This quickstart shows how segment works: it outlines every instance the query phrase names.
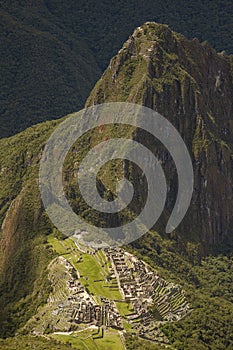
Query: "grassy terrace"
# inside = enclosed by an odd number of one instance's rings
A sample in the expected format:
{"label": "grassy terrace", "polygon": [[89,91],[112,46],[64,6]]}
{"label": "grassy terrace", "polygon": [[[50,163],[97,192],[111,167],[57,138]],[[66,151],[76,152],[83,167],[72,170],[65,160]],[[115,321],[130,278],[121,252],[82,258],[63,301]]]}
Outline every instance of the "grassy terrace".
{"label": "grassy terrace", "polygon": [[[73,239],[71,237],[64,240],[59,240],[52,235],[48,236],[48,242],[58,254],[65,257],[74,267],[80,275],[80,281],[87,290],[94,298],[100,304],[100,297],[104,297],[113,300],[122,300],[122,297],[119,291],[116,279],[106,280],[109,276],[109,268],[112,264],[108,261],[107,261],[103,252],[99,251],[92,255],[91,254],[83,253],[78,249]],[[123,350],[124,348],[118,331],[111,329],[104,330],[102,329],[98,330],[89,328],[82,331],[75,332],[70,335],[62,334],[52,334],[51,337],[64,343],[71,343],[73,348],[81,350],[109,350],[116,349]],[[132,312],[132,305],[125,302],[116,302],[120,315],[124,316]],[[124,324],[129,331],[132,328],[124,320]]]}
{"label": "grassy terrace", "polygon": [[134,312],[132,305],[130,302],[116,302],[116,305],[118,309],[120,314],[122,315],[120,316],[126,316]]}
{"label": "grassy terrace", "polygon": [[[122,300],[122,297],[119,291],[116,279],[113,279],[106,281],[106,279],[109,275],[109,268],[112,264],[108,261],[107,261],[104,254],[101,250],[93,255],[85,253],[80,252],[72,238],[68,238],[64,240],[59,240],[52,235],[48,237],[48,242],[58,254],[64,256],[74,267],[78,271],[80,275],[80,281],[83,285],[94,297],[98,303],[101,303],[100,297],[104,297],[113,300]],[[120,314],[120,315],[124,317],[133,312],[132,305],[133,304],[125,302],[116,302],[116,305]]]}
{"label": "grassy terrace", "polygon": [[109,274],[108,268],[110,263],[105,259],[103,252],[99,251],[93,255],[85,253],[80,252],[72,239],[68,238],[62,241],[59,240],[52,236],[48,237],[48,242],[58,254],[64,256],[74,267],[78,271],[80,275],[80,281],[89,293],[93,294],[100,303],[100,297],[104,297],[113,300],[121,300],[122,297],[119,291],[116,279],[106,280]]}
{"label": "grassy terrace", "polygon": [[[106,260],[104,253],[100,250],[94,255],[89,254],[80,252],[72,238],[68,238],[64,240],[59,240],[52,235],[49,235],[48,242],[58,254],[64,256],[74,267],[78,271],[80,275],[80,281],[87,290],[93,295],[96,302],[101,303],[100,297],[102,296],[111,300],[122,300],[122,297],[119,291],[116,279],[106,281],[106,279],[109,275],[109,268],[112,264]],[[121,316],[125,317],[129,314],[133,313],[132,304],[127,302],[121,301],[123,302],[116,302],[116,305]],[[130,329],[131,328],[129,324],[126,322]],[[79,261],[80,257],[83,260]]]}
{"label": "grassy terrace", "polygon": [[51,336],[55,339],[60,341],[64,343],[71,343],[74,349],[85,350],[115,350],[113,349],[123,350],[124,348],[118,332],[114,330],[106,330],[102,335],[102,330],[98,331],[91,329],[80,332],[74,333],[71,335],[66,335],[54,334]]}

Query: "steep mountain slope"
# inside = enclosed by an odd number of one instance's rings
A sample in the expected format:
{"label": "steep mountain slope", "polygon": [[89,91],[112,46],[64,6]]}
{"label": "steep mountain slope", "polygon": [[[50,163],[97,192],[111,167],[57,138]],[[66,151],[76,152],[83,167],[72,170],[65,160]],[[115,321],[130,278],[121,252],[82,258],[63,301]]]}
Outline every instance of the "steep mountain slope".
{"label": "steep mountain slope", "polygon": [[[125,101],[139,103],[155,110],[171,121],[180,133],[188,148],[193,161],[195,181],[193,198],[189,212],[180,227],[180,231],[193,238],[208,246],[223,243],[232,243],[232,202],[233,198],[232,187],[233,174],[232,170],[233,132],[233,107],[232,58],[215,52],[207,43],[201,45],[197,40],[189,41],[183,37],[172,32],[168,27],[148,22],[143,26],[137,29],[116,56],[112,59],[108,68],[96,86],[87,102],[87,106],[104,102],[115,101]],[[170,199],[168,203],[169,212],[171,212],[176,194],[176,170],[171,168],[171,162],[167,162],[169,155],[164,149],[139,130],[132,137],[143,142],[156,153],[159,153],[162,164],[169,178],[170,192]],[[131,172],[135,175],[135,168]]]}
{"label": "steep mountain slope", "polygon": [[[88,99],[87,106],[105,101],[128,101],[140,103],[153,108],[170,120],[182,134],[192,156],[195,170],[195,191],[192,205],[183,224],[169,237],[163,238],[153,230],[130,247],[126,247],[160,271],[161,276],[184,286],[193,311],[190,318],[164,328],[164,332],[176,349],[231,349],[233,345],[232,332],[233,303],[232,296],[232,250],[229,244],[228,256],[212,257],[202,260],[203,253],[211,252],[211,248],[221,250],[219,244],[231,242],[232,164],[232,57],[218,54],[206,44],[202,45],[195,40],[189,41],[164,26],[153,23],[148,23],[136,30],[116,57],[112,59],[108,68]],[[0,189],[1,243],[0,327],[2,336],[13,335],[36,311],[39,305],[44,304],[50,292],[50,287],[47,277],[47,267],[54,254],[47,241],[47,236],[53,232],[59,238],[58,232],[52,225],[43,210],[38,189],[38,177],[39,161],[46,141],[59,121],[53,121],[34,126],[11,138],[0,140],[0,180],[2,185]],[[176,175],[174,166],[168,167],[164,162],[169,159],[165,149],[139,130],[131,135],[160,154],[171,189],[164,218],[156,228],[160,234],[164,235],[164,223],[173,205],[176,189],[173,179]],[[74,161],[85,154],[91,146],[105,138],[107,130],[91,134],[91,139],[83,139],[80,153],[71,152],[70,158]],[[74,178],[74,167],[72,162],[67,162],[68,177],[71,184]],[[129,349],[136,348],[135,339],[128,338]],[[128,173],[136,178],[141,174],[130,167]],[[3,349],[11,344],[18,343],[16,339],[3,342]],[[110,167],[106,181],[114,180],[113,171]],[[71,187],[70,193],[78,203],[80,199],[75,197],[75,188]]]}
{"label": "steep mountain slope", "polygon": [[155,0],[143,1],[86,1],[68,1],[52,0],[22,1],[2,0],[0,6],[0,49],[1,53],[0,64],[1,87],[0,96],[0,137],[9,136],[43,120],[61,117],[82,107],[94,84],[101,75],[101,71],[106,68],[110,58],[116,53],[133,29],[148,20],[169,24],[173,29],[182,33],[190,38],[197,37],[200,41],[207,40],[218,50],[225,50],[229,53],[233,52],[232,42],[233,36],[232,24],[233,6],[231,1],[215,0],[211,2],[211,7],[208,0],[186,1]]}
{"label": "steep mountain slope", "polygon": [[[1,310],[0,315],[1,331],[9,334],[35,312],[39,304],[45,302],[47,295],[50,289],[46,272],[46,267],[53,255],[46,245],[46,234],[51,231],[51,225],[43,212],[38,187],[38,164],[43,144],[49,135],[53,122],[48,125],[43,123],[40,127],[28,129],[23,134],[19,134],[12,138],[0,140],[0,159],[1,168],[0,175],[2,184],[0,192],[1,228],[1,277],[0,296]],[[27,305],[26,311],[24,305]]]}

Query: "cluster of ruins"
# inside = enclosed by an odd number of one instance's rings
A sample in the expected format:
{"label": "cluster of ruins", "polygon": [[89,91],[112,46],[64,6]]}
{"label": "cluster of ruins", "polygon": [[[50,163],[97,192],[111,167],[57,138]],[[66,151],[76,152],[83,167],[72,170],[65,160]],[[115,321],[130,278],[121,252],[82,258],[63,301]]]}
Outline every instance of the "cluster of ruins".
{"label": "cluster of ruins", "polygon": [[179,320],[189,313],[189,305],[181,288],[177,285],[167,282],[158,276],[157,273],[151,270],[148,265],[133,255],[126,252],[122,249],[108,249],[104,250],[106,257],[112,264],[111,276],[116,278],[123,300],[130,302],[133,307],[133,312],[127,316],[128,322],[132,324],[134,328],[138,330],[140,335],[147,333],[153,334],[153,330],[157,328],[156,322],[163,322]]}
{"label": "cluster of ruins", "polygon": [[[123,329],[123,318],[120,314],[116,306],[116,302],[123,302],[131,305],[125,319],[137,333],[140,336],[152,340],[160,338],[165,342],[165,339],[159,328],[159,323],[164,322],[178,320],[185,316],[189,311],[189,306],[182,290],[179,286],[165,281],[144,262],[133,255],[118,248],[108,248],[103,250],[109,274],[106,283],[110,279],[115,279],[123,300],[111,300],[98,296],[101,302],[97,302],[96,296],[91,295],[80,282],[79,272],[74,269],[70,262],[63,257],[59,257],[60,261],[66,270],[66,284],[67,296],[63,302],[58,303],[56,309],[52,311],[56,316],[64,317],[70,325],[70,329],[74,329],[75,325],[82,324],[110,327],[118,329]],[[98,253],[98,249],[90,253],[94,255]]]}
{"label": "cluster of ruins", "polygon": [[[119,329],[123,329],[122,320],[114,301],[101,297],[101,305],[97,304],[90,294],[87,292],[79,280],[79,274],[74,269],[68,260],[62,257],[59,257],[61,263],[65,266],[68,277],[66,282],[66,286],[68,291],[68,295],[67,299],[63,302],[58,303],[57,308],[53,312],[54,315],[58,315],[62,316],[72,324],[92,324],[98,326],[105,326],[114,328]],[[49,302],[53,301],[50,296]]]}

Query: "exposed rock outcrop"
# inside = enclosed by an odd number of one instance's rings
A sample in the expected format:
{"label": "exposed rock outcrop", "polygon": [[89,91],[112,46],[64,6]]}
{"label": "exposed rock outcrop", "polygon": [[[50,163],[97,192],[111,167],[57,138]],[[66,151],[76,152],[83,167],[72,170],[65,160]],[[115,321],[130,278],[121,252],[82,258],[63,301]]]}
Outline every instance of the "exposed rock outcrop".
{"label": "exposed rock outcrop", "polygon": [[[178,231],[183,233],[189,238],[200,240],[205,245],[217,245],[224,242],[232,242],[232,229],[233,221],[232,210],[233,194],[232,190],[233,186],[232,154],[233,144],[232,134],[233,128],[233,96],[232,57],[224,54],[219,54],[206,43],[200,44],[197,39],[190,41],[182,36],[171,31],[168,26],[148,22],[141,27],[137,28],[119,52],[111,61],[101,80],[97,84],[87,102],[89,105],[112,101],[123,101],[139,103],[151,108],[163,115],[177,128],[186,143],[193,161],[195,179],[194,192],[190,209]],[[167,205],[168,213],[172,211],[177,190],[176,170],[169,160],[169,156],[164,148],[138,129],[131,137],[142,142],[159,155],[166,173],[170,195]]]}

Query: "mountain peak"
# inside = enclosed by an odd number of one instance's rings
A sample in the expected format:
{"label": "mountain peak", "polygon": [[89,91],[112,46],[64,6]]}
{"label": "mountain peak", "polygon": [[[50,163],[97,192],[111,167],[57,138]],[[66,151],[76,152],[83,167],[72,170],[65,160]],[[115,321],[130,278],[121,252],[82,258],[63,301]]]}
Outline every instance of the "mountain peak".
{"label": "mountain peak", "polygon": [[[157,111],[171,122],[178,130],[186,143],[192,157],[196,181],[192,205],[182,230],[196,232],[194,235],[205,244],[215,244],[231,240],[232,220],[230,214],[233,195],[232,190],[229,186],[229,172],[231,172],[230,180],[233,178],[230,161],[233,147],[232,136],[233,126],[232,122],[233,108],[232,102],[233,96],[232,61],[230,56],[219,54],[205,42],[201,44],[197,39],[189,40],[171,30],[168,26],[152,22],[148,22],[136,29],[110,63],[102,78],[97,84],[87,102],[87,106],[104,102],[123,101],[138,103]],[[198,223],[194,231],[190,225],[191,221]],[[176,174],[172,172],[171,181],[175,178]],[[169,210],[172,209],[173,196]],[[154,151],[158,152],[156,145]],[[163,167],[167,167],[166,161]]]}

